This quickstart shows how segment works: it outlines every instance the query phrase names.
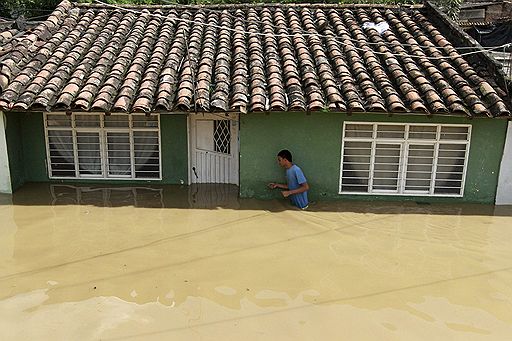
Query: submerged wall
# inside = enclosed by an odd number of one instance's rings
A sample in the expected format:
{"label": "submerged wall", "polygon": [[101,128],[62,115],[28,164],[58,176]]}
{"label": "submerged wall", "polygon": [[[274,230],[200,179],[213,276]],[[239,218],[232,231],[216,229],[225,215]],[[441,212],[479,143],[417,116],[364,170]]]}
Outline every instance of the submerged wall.
{"label": "submerged wall", "polygon": [[[266,184],[272,181],[284,181],[284,171],[276,164],[276,153],[283,148],[290,149],[294,156],[294,161],[303,168],[311,187],[310,196],[315,199],[395,200],[399,199],[423,202],[448,201],[494,203],[507,126],[507,121],[496,119],[471,119],[453,117],[401,116],[389,116],[381,114],[301,113],[252,113],[241,116],[240,127],[240,196],[245,197],[253,197],[265,199],[279,197],[279,191],[267,189]],[[472,134],[464,198],[444,198],[401,196],[338,195],[340,170],[342,129],[344,121],[374,122],[472,124]],[[163,181],[83,180],[49,180],[46,166],[46,152],[44,138],[43,115],[39,113],[7,113],[6,137],[12,186],[16,190],[25,182],[50,182],[113,184],[174,184],[187,183],[188,177],[187,116],[183,115],[161,115],[161,140]]]}
{"label": "submerged wall", "polygon": [[11,185],[13,191],[20,187],[25,181],[25,174],[23,162],[23,149],[21,136],[20,123],[21,113],[19,116],[12,113],[6,113],[6,136],[8,149],[7,149],[9,157],[9,165],[11,176]]}
{"label": "submerged wall", "polygon": [[143,184],[153,183],[164,184],[174,184],[187,183],[188,168],[187,119],[186,115],[160,115],[161,133],[162,168],[162,180],[152,181],[98,180],[49,180],[46,161],[46,153],[43,117],[42,113],[7,113],[7,128],[6,132],[13,191],[27,182],[59,182],[74,183]]}
{"label": "submerged wall", "polygon": [[[445,201],[455,201],[489,203],[494,203],[501,158],[502,156],[507,124],[505,120],[483,118],[479,119],[471,119],[454,117],[400,116],[389,116],[382,114],[362,114],[321,113],[253,113],[241,116],[240,133],[241,148],[240,153],[240,192],[242,197],[272,198],[280,196],[278,191],[267,189],[266,184],[272,181],[285,182],[284,171],[276,164],[276,155],[279,150],[287,148],[292,152],[295,161],[304,171],[311,187],[310,196],[315,199],[397,200],[398,199],[424,202]],[[338,195],[340,170],[342,130],[344,121],[450,124],[472,124],[472,133],[464,198],[445,198],[401,196],[349,195]]]}

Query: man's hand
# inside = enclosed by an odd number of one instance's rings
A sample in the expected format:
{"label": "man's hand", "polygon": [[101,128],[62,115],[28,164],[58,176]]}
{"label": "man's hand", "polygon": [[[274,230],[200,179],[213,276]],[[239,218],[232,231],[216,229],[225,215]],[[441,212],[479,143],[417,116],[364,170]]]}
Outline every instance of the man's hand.
{"label": "man's hand", "polygon": [[274,189],[278,187],[276,183],[269,183],[268,186],[270,189]]}
{"label": "man's hand", "polygon": [[286,198],[291,195],[291,191],[282,191],[281,194],[282,194],[284,198]]}

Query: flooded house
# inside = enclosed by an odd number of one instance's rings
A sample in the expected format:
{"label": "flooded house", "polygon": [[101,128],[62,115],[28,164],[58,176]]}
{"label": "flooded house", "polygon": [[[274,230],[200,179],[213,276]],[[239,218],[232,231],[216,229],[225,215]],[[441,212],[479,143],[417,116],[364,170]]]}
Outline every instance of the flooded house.
{"label": "flooded house", "polygon": [[512,203],[512,164],[511,87],[500,68],[475,41],[429,3],[411,6],[307,4],[294,5],[134,6],[62,2],[47,19],[33,28],[13,34],[7,28],[0,36],[0,192],[11,192],[28,182],[152,185],[209,183],[237,185],[240,197],[271,198],[279,194],[267,189],[266,183],[284,177],[274,160],[279,149],[288,148],[307,175],[313,199],[403,200],[490,203]]}

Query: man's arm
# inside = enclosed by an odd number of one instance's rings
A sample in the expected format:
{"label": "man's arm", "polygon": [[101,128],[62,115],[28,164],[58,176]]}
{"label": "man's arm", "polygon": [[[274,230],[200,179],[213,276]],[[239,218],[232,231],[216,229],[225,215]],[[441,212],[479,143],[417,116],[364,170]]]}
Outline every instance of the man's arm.
{"label": "man's arm", "polygon": [[282,192],[283,197],[285,197],[285,198],[291,195],[296,194],[302,193],[309,190],[309,186],[307,182],[300,184],[300,187],[294,190],[286,190]]}
{"label": "man's arm", "polygon": [[268,187],[272,189],[278,188],[286,190],[288,189],[288,186],[285,184],[274,183],[270,183],[269,182]]}

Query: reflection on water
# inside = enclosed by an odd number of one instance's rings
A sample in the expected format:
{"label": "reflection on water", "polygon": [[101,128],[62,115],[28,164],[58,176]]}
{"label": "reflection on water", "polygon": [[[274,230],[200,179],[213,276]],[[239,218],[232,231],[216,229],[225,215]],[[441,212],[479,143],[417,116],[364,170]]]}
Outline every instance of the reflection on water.
{"label": "reflection on water", "polygon": [[[241,199],[238,195],[238,187],[234,185],[218,184],[193,184],[189,186],[179,185],[149,186],[129,186],[68,185],[60,184],[31,183],[24,186],[16,192],[13,196],[0,194],[0,206],[13,203],[17,205],[91,205],[101,207],[121,207],[130,206],[142,208],[188,208],[217,209],[264,210],[273,212],[294,209],[286,199],[262,201],[253,199]],[[344,201],[321,201],[309,207],[308,211],[315,212],[337,212],[341,214],[348,212],[372,214],[416,214],[439,215],[483,215],[512,216],[512,206],[500,206],[473,204],[430,204],[400,201],[402,202]]]}
{"label": "reflection on water", "polygon": [[92,187],[64,185],[58,185],[50,184],[49,188],[52,199],[51,205],[100,205],[104,207],[121,206],[133,206],[137,207],[141,206],[146,207],[164,207],[163,198],[163,190],[160,188],[136,187]]}
{"label": "reflection on water", "polygon": [[189,188],[189,203],[191,208],[210,208],[214,207],[239,208],[238,201],[238,187],[233,185],[219,184],[192,184]]}
{"label": "reflection on water", "polygon": [[10,197],[0,198],[0,340],[96,340],[100,339],[183,340],[507,340],[512,333],[512,243],[511,206],[496,210],[493,206],[401,203],[341,202],[319,202],[309,211],[294,210],[283,200],[264,201],[239,199],[236,186],[213,185],[146,187],[113,187],[29,184]]}
{"label": "reflection on water", "polygon": [[[182,208],[202,208],[209,209],[221,207],[235,209],[239,208],[238,187],[234,185],[216,184],[193,184],[189,186],[182,186],[172,185],[156,187],[142,186],[114,186],[110,187],[102,186],[51,184],[30,184],[17,191],[13,197],[15,204],[24,205],[93,205],[103,207],[116,207],[129,206],[151,208],[177,207]],[[3,195],[0,199],[0,205],[11,203],[11,196]]]}

